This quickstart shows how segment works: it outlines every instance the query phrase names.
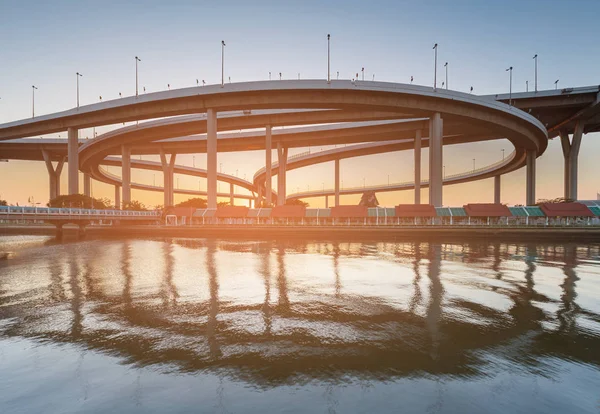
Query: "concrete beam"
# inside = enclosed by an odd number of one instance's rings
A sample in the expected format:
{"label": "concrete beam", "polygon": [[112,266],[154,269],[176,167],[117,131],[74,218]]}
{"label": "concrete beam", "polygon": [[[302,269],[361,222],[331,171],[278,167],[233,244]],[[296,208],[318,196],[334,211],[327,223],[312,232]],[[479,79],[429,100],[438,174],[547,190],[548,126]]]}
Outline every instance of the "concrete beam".
{"label": "concrete beam", "polygon": [[443,202],[443,123],[440,112],[436,112],[430,119],[429,166],[429,180],[430,184],[429,189],[429,203],[437,207],[441,207]]}
{"label": "concrete beam", "polygon": [[421,204],[421,139],[422,131],[417,129],[416,133],[414,145],[414,181],[415,185],[414,194],[414,204]]}
{"label": "concrete beam", "polygon": [[287,164],[288,148],[282,147],[281,143],[277,143],[278,163],[279,170],[278,175],[278,186],[277,201],[277,205],[284,205],[286,200],[286,174]]}
{"label": "concrete beam", "polygon": [[501,177],[502,176],[498,175],[494,177],[494,203],[496,204],[500,204],[501,202]]}
{"label": "concrete beam", "polygon": [[78,129],[74,128],[68,128],[68,181],[69,195],[78,194],[79,192],[79,179],[78,175],[79,169],[78,153],[79,141],[78,135],[79,133]]}
{"label": "concrete beam", "polygon": [[124,205],[130,204],[131,200],[131,149],[122,144],[121,148],[122,162],[122,200]]}
{"label": "concrete beam", "polygon": [[120,209],[121,207],[121,201],[120,186],[115,186],[115,208]]}
{"label": "concrete beam", "polygon": [[526,157],[526,205],[529,206],[534,205],[536,201],[535,187],[536,185],[536,155],[537,155],[535,150],[527,150]]}
{"label": "concrete beam", "polygon": [[578,196],[578,158],[585,125],[584,121],[580,120],[576,124],[573,136],[570,142],[568,132],[563,130],[559,131],[564,161],[564,198],[572,200],[577,200]]}
{"label": "concrete beam", "polygon": [[84,195],[91,197],[91,176],[88,174],[84,174],[83,179],[84,177]]}
{"label": "concrete beam", "polygon": [[265,132],[265,167],[266,165],[265,174],[265,194],[267,202],[271,202],[272,192],[272,129],[271,125],[267,125]]}
{"label": "concrete beam", "polygon": [[208,208],[217,208],[217,112],[213,109],[207,109],[207,188],[208,198],[207,202]]}
{"label": "concrete beam", "polygon": [[334,183],[335,193],[334,200],[335,206],[339,206],[340,204],[340,161],[341,160],[337,159],[334,162],[334,168],[335,172]]}

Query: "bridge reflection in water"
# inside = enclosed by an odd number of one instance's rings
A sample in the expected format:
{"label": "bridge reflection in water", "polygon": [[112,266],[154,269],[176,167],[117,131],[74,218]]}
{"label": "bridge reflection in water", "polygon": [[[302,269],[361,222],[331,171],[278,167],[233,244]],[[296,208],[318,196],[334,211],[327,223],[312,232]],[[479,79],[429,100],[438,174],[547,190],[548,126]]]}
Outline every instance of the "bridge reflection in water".
{"label": "bridge reflection in water", "polygon": [[[552,379],[569,364],[585,365],[592,381],[600,381],[600,247],[592,246],[537,244],[321,243],[247,242],[182,239],[154,240],[94,240],[66,245],[40,238],[20,249],[21,239],[14,238],[15,257],[0,263],[0,347],[18,339],[46,345],[75,345],[82,356],[91,353],[112,358],[137,370],[134,398],[141,399],[144,367],[169,375],[187,373],[218,376],[218,405],[227,399],[223,381],[239,382],[263,390],[325,382],[324,400],[330,411],[341,410],[337,388],[358,384],[369,389],[383,383],[425,378],[437,384],[426,409],[444,412],[445,383],[450,379],[482,383],[511,372],[537,379]],[[503,384],[491,388],[492,395],[502,394]],[[487,401],[479,394],[480,408],[486,408]],[[86,395],[94,393],[88,385]]]}

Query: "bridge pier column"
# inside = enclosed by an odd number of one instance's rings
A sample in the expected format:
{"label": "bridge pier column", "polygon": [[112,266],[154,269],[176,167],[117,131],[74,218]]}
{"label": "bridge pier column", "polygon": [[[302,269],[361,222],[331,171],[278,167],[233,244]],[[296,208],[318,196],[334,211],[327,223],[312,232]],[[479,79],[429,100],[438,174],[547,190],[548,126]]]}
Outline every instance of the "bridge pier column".
{"label": "bridge pier column", "polygon": [[429,204],[430,204],[436,207],[441,207],[443,202],[443,121],[440,113],[434,113],[430,119],[429,150]]}
{"label": "bridge pier column", "polygon": [[176,154],[171,154],[170,158],[171,159],[167,160],[165,152],[161,148],[160,152],[161,164],[162,164],[164,180],[164,207],[170,207],[174,205],[174,190],[173,186],[174,180],[174,167],[176,159]]}
{"label": "bridge pier column", "polygon": [[265,195],[267,203],[271,203],[272,195],[272,126],[267,124],[265,131]]}
{"label": "bridge pier column", "polygon": [[414,204],[421,204],[421,144],[421,139],[422,131],[417,129],[416,133],[414,147],[414,200]]}
{"label": "bridge pier column", "polygon": [[230,205],[233,206],[234,204],[234,184],[231,183],[230,186]]}
{"label": "bridge pier column", "polygon": [[64,165],[65,159],[63,158],[57,162],[56,168],[53,167],[51,157],[47,150],[42,150],[42,153],[49,176],[49,199],[52,200],[60,195],[60,178],[62,170]]}
{"label": "bridge pier column", "polygon": [[283,147],[281,143],[277,143],[278,163],[278,169],[279,167],[278,176],[278,184],[277,205],[284,205],[286,201],[286,170],[287,164],[288,148]]}
{"label": "bridge pier column", "polygon": [[496,204],[500,204],[501,202],[501,177],[502,176],[498,175],[494,177],[494,203]]}
{"label": "bridge pier column", "polygon": [[122,160],[122,196],[123,206],[128,205],[131,201],[131,149],[122,144],[121,148]]}
{"label": "bridge pier column", "polygon": [[79,133],[78,129],[74,128],[68,128],[68,183],[69,195],[77,194],[79,193],[78,160],[78,155]]}
{"label": "bridge pier column", "polygon": [[116,185],[115,186],[115,207],[116,209],[120,209],[121,207],[121,201],[120,186]]}
{"label": "bridge pier column", "polygon": [[334,162],[335,175],[334,182],[335,193],[334,200],[334,205],[339,207],[340,203],[340,160],[336,159]]}
{"label": "bridge pier column", "polygon": [[91,197],[91,178],[89,174],[84,174],[84,195]]}
{"label": "bridge pier column", "polygon": [[578,121],[576,125],[572,140],[570,143],[568,133],[564,131],[560,131],[560,136],[562,149],[564,160],[564,199],[578,200],[578,159],[584,127],[584,122]]}
{"label": "bridge pier column", "polygon": [[208,208],[217,208],[217,112],[213,109],[208,109],[207,112],[207,204]]}
{"label": "bridge pier column", "polygon": [[328,203],[329,197],[328,196],[325,196],[325,208],[330,208],[328,207]]}
{"label": "bridge pier column", "polygon": [[534,205],[536,201],[535,189],[536,179],[536,150],[527,150],[526,155],[526,205],[529,206]]}

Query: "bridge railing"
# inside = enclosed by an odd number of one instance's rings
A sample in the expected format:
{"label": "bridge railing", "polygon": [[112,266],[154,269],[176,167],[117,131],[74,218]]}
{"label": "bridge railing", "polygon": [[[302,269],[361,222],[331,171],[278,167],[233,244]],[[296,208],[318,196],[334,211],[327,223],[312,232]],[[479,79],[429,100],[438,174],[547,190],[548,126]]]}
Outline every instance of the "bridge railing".
{"label": "bridge railing", "polygon": [[0,206],[0,215],[23,215],[46,216],[55,216],[59,217],[68,216],[70,217],[75,216],[86,217],[84,216],[105,217],[116,217],[157,218],[161,216],[160,211],[141,211],[119,210],[86,209],[78,208],[64,208],[40,207],[18,206]]}

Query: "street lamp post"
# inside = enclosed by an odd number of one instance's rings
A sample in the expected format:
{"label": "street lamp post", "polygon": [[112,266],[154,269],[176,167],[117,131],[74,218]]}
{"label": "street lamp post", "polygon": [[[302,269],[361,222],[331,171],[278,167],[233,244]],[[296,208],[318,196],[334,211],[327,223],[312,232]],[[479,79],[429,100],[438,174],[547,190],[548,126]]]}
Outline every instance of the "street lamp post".
{"label": "street lamp post", "polygon": [[139,86],[138,79],[138,62],[141,62],[141,59],[137,56],[135,56],[136,74],[136,98],[138,95],[138,90]]}
{"label": "street lamp post", "polygon": [[512,72],[513,68],[512,66],[505,70],[510,72],[510,76],[509,93],[509,105],[512,105]]}
{"label": "street lamp post", "polygon": [[526,80],[526,92],[528,92],[528,80]]}
{"label": "street lamp post", "polygon": [[473,171],[475,171],[475,163],[476,159],[474,157],[473,159]]}
{"label": "street lamp post", "polygon": [[505,156],[505,149],[500,150],[502,151],[502,159],[504,162]]}
{"label": "street lamp post", "polygon": [[447,61],[444,65],[445,69],[445,79],[446,89],[448,89],[448,63]]}
{"label": "street lamp post", "polygon": [[77,72],[76,71],[77,85],[77,108],[79,108],[79,78],[83,76],[81,73]]}
{"label": "street lamp post", "polygon": [[436,42],[434,46],[433,45],[434,53],[434,90],[436,89],[437,83],[437,51],[438,45]]}
{"label": "street lamp post", "polygon": [[224,48],[226,45],[223,39],[222,42],[222,78],[221,87],[224,87]]}
{"label": "street lamp post", "polygon": [[557,86],[559,81],[558,79],[554,82],[555,84],[555,90],[557,90]]}
{"label": "street lamp post", "polygon": [[446,167],[447,166],[443,165],[443,176],[444,180],[446,176]]}
{"label": "street lamp post", "polygon": [[363,66],[361,70],[362,76],[362,81],[364,81],[364,68]]}
{"label": "street lamp post", "polygon": [[538,56],[536,53],[533,57],[533,58],[535,62],[535,79],[534,83],[535,87],[535,91],[537,94],[537,60]]}
{"label": "street lamp post", "polygon": [[[328,59],[328,63],[327,68],[328,66],[327,73],[327,81],[329,84],[331,80],[330,75],[330,34],[328,34],[327,37],[327,41]],[[339,72],[338,73],[339,75]]]}
{"label": "street lamp post", "polygon": [[38,89],[36,86],[32,85],[32,118],[36,117],[35,116],[35,90]]}

